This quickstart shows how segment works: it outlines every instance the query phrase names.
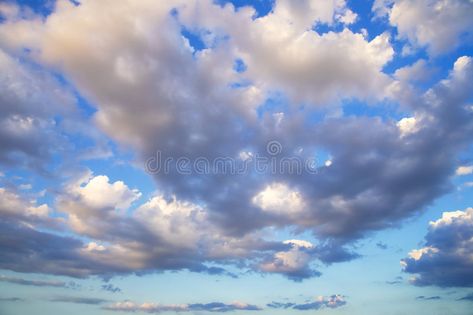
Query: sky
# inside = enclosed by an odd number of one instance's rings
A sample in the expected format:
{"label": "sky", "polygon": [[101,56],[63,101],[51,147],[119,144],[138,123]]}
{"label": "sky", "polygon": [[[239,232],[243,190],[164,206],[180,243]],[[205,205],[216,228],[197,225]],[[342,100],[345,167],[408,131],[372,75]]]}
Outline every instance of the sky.
{"label": "sky", "polygon": [[119,0],[0,0],[0,315],[33,314],[230,314],[471,315],[473,299],[473,0],[234,0]]}

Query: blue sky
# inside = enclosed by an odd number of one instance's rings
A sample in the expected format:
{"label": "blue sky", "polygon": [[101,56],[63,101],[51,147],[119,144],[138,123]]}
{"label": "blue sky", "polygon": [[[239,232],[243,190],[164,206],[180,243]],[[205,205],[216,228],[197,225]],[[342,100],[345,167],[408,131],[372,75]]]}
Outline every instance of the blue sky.
{"label": "blue sky", "polygon": [[0,314],[118,314],[122,313],[205,314],[218,313],[253,314],[470,314],[473,303],[473,92],[473,2],[469,0],[386,0],[364,1],[316,0],[232,1],[192,0],[154,1],[1,1],[0,6]]}

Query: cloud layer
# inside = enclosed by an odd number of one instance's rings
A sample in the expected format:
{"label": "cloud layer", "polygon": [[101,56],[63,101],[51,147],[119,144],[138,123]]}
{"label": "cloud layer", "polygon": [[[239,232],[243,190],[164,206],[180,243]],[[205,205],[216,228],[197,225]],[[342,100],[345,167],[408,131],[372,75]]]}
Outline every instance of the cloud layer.
{"label": "cloud layer", "polygon": [[343,306],[347,303],[345,299],[342,295],[338,295],[327,296],[329,297],[320,296],[316,297],[313,302],[308,302],[300,304],[294,303],[287,303],[273,302],[267,305],[268,307],[278,309],[290,309],[306,311],[307,310],[317,310],[327,308],[334,309]]}
{"label": "cloud layer", "polygon": [[[398,33],[401,38],[408,40],[411,46],[417,48],[422,47],[426,47],[430,53],[436,55],[448,52],[467,42],[471,42],[473,34],[471,31],[473,24],[471,17],[473,13],[473,5],[472,1],[454,0],[376,0],[373,5],[373,9],[379,16],[388,15],[389,23],[397,28]],[[406,52],[412,48],[407,48]]]}
{"label": "cloud layer", "polygon": [[227,304],[219,302],[215,302],[203,304],[182,304],[170,305],[151,303],[144,303],[140,304],[129,301],[124,302],[119,302],[105,306],[104,309],[113,311],[132,312],[139,311],[149,313],[174,312],[196,312],[200,311],[211,312],[217,312],[221,313],[238,310],[253,311],[258,311],[262,309],[254,305],[238,302]]}
{"label": "cloud layer", "polygon": [[[346,261],[360,256],[350,248],[357,241],[376,231],[397,226],[423,209],[452,188],[450,180],[458,166],[456,157],[473,139],[472,96],[473,60],[467,56],[458,57],[446,77],[426,90],[412,84],[429,76],[425,59],[387,75],[384,69],[394,57],[393,40],[388,31],[374,36],[347,28],[357,17],[343,1],[275,1],[272,12],[258,17],[252,7],[235,8],[230,3],[222,6],[209,1],[82,1],[78,3],[58,0],[52,13],[46,17],[24,12],[16,5],[1,5],[4,20],[0,26],[0,125],[2,165],[37,165],[54,160],[55,153],[67,161],[74,149],[67,146],[72,133],[78,133],[99,146],[104,133],[119,146],[132,150],[143,167],[152,156],[171,161],[167,170],[151,173],[159,190],[144,201],[140,190],[98,172],[76,172],[54,192],[50,204],[44,204],[10,187],[0,188],[0,230],[1,268],[23,272],[36,272],[81,277],[182,270],[237,276],[224,270],[229,265],[258,272],[281,274],[296,281],[321,275],[315,264]],[[460,43],[459,35],[470,28],[471,2],[376,1],[374,10],[389,17],[401,37],[436,54]],[[419,273],[416,284],[471,285],[467,277],[459,277],[465,257],[455,252],[452,273],[442,271],[445,248],[434,235],[448,229],[432,228],[426,239],[427,246],[404,260],[406,272]],[[307,160],[324,154],[328,156],[315,166],[315,172],[289,173],[249,170],[244,175],[216,170],[184,173],[176,169],[182,156],[190,161],[229,158],[240,166],[255,157],[267,158],[271,167],[293,158]],[[397,104],[405,117],[387,117],[343,114],[345,101],[382,106],[389,101]],[[97,129],[83,127],[90,122],[77,113],[79,101],[68,85],[95,106],[92,120]],[[306,304],[295,305],[293,309],[313,309],[343,305],[343,298],[336,296]],[[270,232],[281,229],[311,235],[311,240],[273,238]],[[118,306],[132,311],[148,308],[155,312],[175,307],[124,302]],[[217,303],[180,306],[183,310],[218,309],[225,311],[238,306]],[[458,17],[452,25],[437,23],[452,15]],[[432,20],[441,31],[425,33]],[[280,144],[276,153],[267,149],[269,142]],[[334,29],[326,33],[316,31],[321,24]],[[465,253],[469,245],[452,240]],[[410,14],[399,16],[399,11],[409,9]]]}

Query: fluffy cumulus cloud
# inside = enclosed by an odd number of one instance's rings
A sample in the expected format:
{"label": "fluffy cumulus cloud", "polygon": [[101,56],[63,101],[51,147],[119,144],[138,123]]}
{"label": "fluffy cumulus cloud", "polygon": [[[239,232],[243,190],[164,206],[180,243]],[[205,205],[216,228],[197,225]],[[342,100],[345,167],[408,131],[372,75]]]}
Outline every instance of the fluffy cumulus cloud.
{"label": "fluffy cumulus cloud", "polygon": [[282,251],[275,253],[271,260],[271,261],[263,263],[260,267],[264,272],[273,272],[282,273],[286,275],[290,278],[297,281],[306,278],[321,275],[318,271],[311,269],[309,264],[311,260],[310,250],[314,247],[310,242],[298,240],[288,240],[283,243],[290,245],[292,247],[287,251]]}
{"label": "fluffy cumulus cloud", "polygon": [[[272,252],[289,248],[290,244],[264,240],[258,233],[236,238],[227,235],[208,219],[208,212],[200,206],[173,198],[168,200],[161,195],[156,196],[141,204],[131,215],[128,211],[130,206],[141,195],[138,191],[130,188],[121,181],[112,182],[105,176],[94,176],[89,172],[66,184],[56,200],[56,209],[58,213],[65,216],[58,224],[63,230],[67,227],[78,235],[86,237],[87,241],[72,237],[67,237],[44,231],[42,221],[30,220],[25,223],[19,220],[6,221],[2,220],[3,231],[0,240],[1,247],[7,254],[0,261],[1,268],[19,271],[39,272],[78,277],[97,275],[108,277],[118,274],[151,272],[155,270],[172,270],[187,269],[192,271],[236,276],[227,272],[223,268],[206,264],[241,264],[241,260],[250,259],[252,263],[246,267],[261,271],[256,265]],[[15,204],[7,208],[16,213],[23,208],[24,204]],[[117,291],[114,286],[104,286],[104,290]],[[292,270],[297,271],[298,266],[294,266]],[[32,254],[25,257],[25,253]],[[30,239],[36,240],[33,244]]]}
{"label": "fluffy cumulus cloud", "polygon": [[[421,60],[388,76],[383,70],[393,57],[392,38],[385,32],[371,38],[346,27],[357,18],[344,1],[277,0],[268,15],[256,16],[254,8],[216,4],[212,1],[79,1],[58,0],[50,15],[41,17],[16,6],[1,6],[0,47],[1,112],[0,125],[1,142],[0,162],[14,163],[9,157],[20,153],[33,159],[50,156],[61,141],[62,131],[58,132],[51,111],[74,121],[76,101],[46,69],[62,75],[94,108],[93,125],[120,146],[133,150],[155,179],[159,191],[143,202],[140,191],[124,182],[90,172],[74,176],[57,190],[51,204],[45,205],[8,188],[0,188],[0,226],[1,268],[25,272],[39,272],[84,277],[185,269],[213,274],[224,273],[227,264],[262,272],[282,274],[296,281],[321,274],[313,267],[318,261],[328,264],[358,257],[349,246],[371,232],[394,226],[414,215],[451,188],[449,182],[456,169],[456,155],[472,141],[473,129],[471,105],[473,62],[468,56],[458,58],[446,78],[425,91],[411,85],[429,76],[425,61]],[[348,100],[375,103],[386,100],[400,103],[407,115],[400,119],[342,115],[341,105]],[[308,160],[322,150],[328,154],[330,161],[302,172],[273,172],[271,168],[291,159]],[[247,168],[244,175],[222,170],[222,165],[210,161],[230,159],[238,168],[258,157],[266,160],[270,169]],[[397,22],[400,35],[440,52],[435,36],[422,36]],[[275,239],[270,232],[279,229],[312,233],[312,241]],[[470,9],[470,2],[455,4],[446,14],[459,16],[452,38],[466,26],[462,15]],[[338,296],[314,302],[301,308],[329,307],[341,303]],[[191,162],[204,161],[204,173],[178,162],[182,156]],[[384,9],[393,18],[397,6],[415,4],[401,1]],[[428,245],[421,256],[441,253],[440,248]],[[273,109],[272,103],[279,97],[287,101],[287,107]],[[334,113],[320,120],[307,118],[320,111]],[[122,307],[140,311],[143,305],[126,302]],[[83,127],[75,127],[96,140],[98,131],[85,132]],[[321,24],[333,29],[327,33],[316,32]],[[277,140],[276,152],[266,145],[272,140]],[[145,306],[159,311],[161,306]]]}
{"label": "fluffy cumulus cloud", "polygon": [[433,285],[443,287],[471,287],[473,284],[473,276],[472,272],[473,266],[473,208],[469,208],[463,211],[444,212],[441,218],[436,221],[430,222],[428,233],[425,238],[425,246],[419,249],[412,250],[407,258],[403,259],[401,262],[405,272],[415,274],[411,281],[418,286]]}
{"label": "fluffy cumulus cloud", "polygon": [[[297,191],[306,206],[304,211],[295,214],[289,212],[284,222],[313,229],[318,235],[341,241],[358,238],[368,231],[393,226],[401,219],[410,216],[444,192],[450,190],[449,179],[454,172],[456,161],[452,157],[469,143],[473,130],[471,109],[469,105],[472,87],[469,78],[473,71],[473,63],[470,57],[459,57],[448,77],[421,95],[416,103],[408,103],[414,114],[412,118],[405,118],[398,122],[386,123],[377,118],[360,117],[356,118],[335,118],[327,120],[315,126],[310,138],[298,138],[293,141],[315,143],[329,151],[332,157],[330,167],[322,167],[316,176],[284,177],[287,186]],[[442,152],[437,149],[443,147]]]}
{"label": "fluffy cumulus cloud", "polygon": [[235,302],[228,304],[218,302],[214,302],[202,304],[201,303],[191,304],[177,304],[171,305],[152,303],[137,303],[130,301],[126,301],[124,302],[119,302],[105,306],[104,309],[113,311],[132,312],[139,311],[149,313],[174,312],[198,312],[202,311],[207,312],[217,312],[221,313],[225,312],[241,310],[250,311],[258,311],[262,309],[257,306],[240,302]]}
{"label": "fluffy cumulus cloud", "polygon": [[293,212],[299,212],[304,210],[305,206],[301,196],[299,192],[291,190],[287,185],[279,183],[273,183],[260,192],[259,192],[253,197],[252,202],[264,211],[272,213],[276,215],[281,215],[286,216]]}
{"label": "fluffy cumulus cloud", "polygon": [[[355,97],[366,99],[383,98],[382,91],[390,81],[388,77],[382,73],[382,68],[393,56],[388,34],[382,34],[369,41],[361,34],[345,29],[341,32],[332,32],[320,34],[311,30],[311,26],[321,23],[333,24],[341,11],[345,12],[342,19],[351,19],[344,1],[276,1],[273,11],[269,14],[255,20],[251,19],[252,9],[241,10],[235,14],[231,6],[226,6],[223,10],[207,1],[203,8],[184,10],[181,15],[185,24],[199,32],[210,31],[221,36],[228,35],[236,56],[241,58],[247,66],[247,70],[242,77],[250,80],[261,90],[283,90],[295,101],[306,102],[311,105],[323,105],[341,99]],[[359,80],[362,75],[368,80]]]}
{"label": "fluffy cumulus cloud", "polygon": [[110,184],[108,176],[93,176],[89,173],[65,186],[64,193],[57,199],[57,208],[62,211],[68,214],[68,222],[72,229],[78,233],[89,236],[94,237],[102,235],[104,231],[112,230],[117,222],[119,217],[124,217],[123,214],[128,208],[140,195],[139,191],[130,189],[121,180]]}
{"label": "fluffy cumulus cloud", "polygon": [[445,53],[452,50],[464,42],[473,40],[473,34],[471,31],[473,27],[473,22],[471,18],[473,14],[473,1],[467,0],[376,0],[373,6],[373,10],[380,16],[388,15],[389,23],[397,28],[400,37],[408,40],[411,46],[416,47],[427,47],[432,54],[438,54]]}

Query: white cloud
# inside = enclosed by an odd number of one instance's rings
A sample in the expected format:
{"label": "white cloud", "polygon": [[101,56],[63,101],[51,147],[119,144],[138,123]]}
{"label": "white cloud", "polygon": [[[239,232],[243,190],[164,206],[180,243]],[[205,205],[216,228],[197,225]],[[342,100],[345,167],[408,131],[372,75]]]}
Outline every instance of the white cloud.
{"label": "white cloud", "polygon": [[[92,239],[78,250],[81,258],[104,266],[110,270],[122,272],[177,269],[187,269],[196,271],[225,274],[224,268],[209,269],[204,263],[219,263],[226,264],[246,259],[257,262],[269,253],[290,243],[273,242],[262,239],[261,234],[257,232],[238,237],[229,235],[213,222],[207,210],[199,205],[173,197],[168,199],[161,195],[156,195],[132,211],[128,208],[141,194],[137,191],[131,189],[122,181],[110,182],[107,176],[94,176],[89,172],[68,183],[56,201],[57,209],[68,214],[67,222],[73,231],[83,236],[87,236]],[[308,244],[299,243],[303,247]]]}
{"label": "white cloud", "polygon": [[471,217],[472,214],[470,209],[467,209],[467,213],[464,212],[459,210],[458,211],[448,212],[444,212],[442,213],[442,217],[436,221],[432,221],[428,224],[433,228],[438,228],[444,226],[452,225],[457,220],[468,219],[468,215]]}
{"label": "white cloud", "polygon": [[[232,12],[228,7],[224,11],[209,2],[202,1],[198,4],[206,9],[202,15],[203,8],[184,10],[182,14],[184,23],[192,28],[228,34],[236,54],[244,60],[248,68],[244,75],[252,80],[254,84],[264,90],[280,90],[288,94],[293,100],[311,104],[324,105],[346,98],[354,98],[373,99],[382,98],[382,91],[391,80],[382,73],[382,67],[391,60],[393,53],[388,34],[383,34],[368,42],[362,34],[356,34],[345,28],[342,32],[331,32],[321,35],[307,28],[310,23],[320,18],[327,23],[332,22],[338,7],[345,8],[344,1],[339,1],[335,7],[331,7],[331,1],[324,2],[298,1],[277,1],[274,12],[254,20],[247,11]],[[309,8],[312,4],[325,7],[313,15]],[[354,16],[342,10],[346,14],[347,23]],[[359,80],[361,76],[370,80]]]}
{"label": "white cloud", "polygon": [[391,1],[387,0],[376,0],[373,6],[373,10],[380,16],[387,14],[389,18],[390,25],[396,26],[400,37],[409,40],[412,46],[417,47],[427,47],[430,53],[435,55],[445,53],[459,46],[462,42],[471,40],[473,35],[470,30],[473,28],[473,2],[466,0],[395,0]]}
{"label": "white cloud", "polygon": [[174,196],[173,199],[168,201],[162,196],[155,196],[137,209],[134,215],[140,222],[159,237],[176,247],[195,249],[206,234],[212,239],[215,228],[208,223],[207,213],[200,207],[194,204],[177,200]]}
{"label": "white cloud", "polygon": [[464,73],[466,72],[469,65],[471,65],[472,59],[471,57],[467,56],[460,56],[455,62],[453,71],[456,73]]}
{"label": "white cloud", "polygon": [[114,224],[119,217],[123,217],[128,207],[142,195],[138,190],[129,188],[123,182],[119,181],[111,183],[108,177],[102,175],[94,176],[89,172],[66,185],[63,193],[59,195],[56,202],[59,210],[68,214],[68,223],[74,231],[91,236],[98,236],[113,228]]}
{"label": "white cloud", "polygon": [[456,175],[460,176],[472,174],[473,172],[473,165],[471,166],[459,166],[456,170]]}
{"label": "white cloud", "polygon": [[398,79],[402,81],[409,82],[420,82],[425,81],[429,79],[433,72],[428,66],[426,60],[422,59],[418,59],[414,64],[400,68],[395,71],[394,76]]}
{"label": "white cloud", "polygon": [[295,1],[289,0],[277,0],[275,4],[273,17],[282,23],[290,25],[298,31],[302,31],[310,30],[313,24],[318,23],[332,24],[334,20],[335,12],[340,11],[345,11],[345,1],[333,0],[324,1],[310,0]]}
{"label": "white cloud", "polygon": [[309,242],[302,240],[287,240],[282,243],[290,245],[290,249],[286,251],[282,251],[275,253],[273,257],[269,261],[263,262],[260,266],[261,270],[265,272],[276,273],[281,273],[292,279],[297,281],[307,277],[316,276],[321,275],[316,271],[311,269],[310,263],[314,258],[309,251],[315,247]]}
{"label": "white cloud", "polygon": [[15,216],[20,216],[38,218],[43,219],[47,218],[51,210],[46,204],[37,205],[36,200],[30,200],[26,199],[19,195],[11,191],[4,188],[0,188],[0,212],[2,215]]}
{"label": "white cloud", "polygon": [[303,198],[299,191],[293,190],[284,183],[274,183],[269,185],[263,190],[259,192],[253,197],[252,202],[264,211],[280,215],[289,215],[303,211],[305,206]]}
{"label": "white cloud", "polygon": [[301,240],[293,239],[291,240],[287,240],[282,243],[286,244],[290,244],[300,248],[312,248],[314,247],[313,244],[307,241]]}
{"label": "white cloud", "polygon": [[[110,6],[106,2],[86,1],[77,6],[65,1],[59,1],[57,9],[39,26],[35,25],[35,36],[38,40],[30,43],[11,39],[4,41],[11,49],[25,46],[34,49],[38,60],[61,70],[85,97],[97,106],[96,123],[109,135],[121,144],[129,145],[138,150],[140,156],[146,159],[160,151],[163,159],[184,156],[191,158],[202,156],[210,160],[223,154],[234,157],[246,147],[240,140],[242,132],[257,135],[249,144],[255,154],[266,146],[268,136],[284,136],[285,127],[293,130],[287,137],[299,140],[302,123],[291,119],[258,119],[257,109],[263,99],[260,95],[279,89],[295,99],[320,105],[347,98],[384,99],[383,89],[392,80],[381,71],[393,55],[388,33],[384,33],[369,41],[362,35],[348,30],[319,34],[288,23],[287,19],[298,20],[300,9],[291,2],[280,2],[281,8],[263,17],[254,19],[250,9],[233,10],[231,6],[222,7],[209,1],[164,3],[147,2],[114,4]],[[263,176],[256,176],[251,180],[207,176],[190,180],[173,172],[156,174],[156,180],[182,200],[192,199],[193,203],[204,202],[211,217],[228,233],[252,232],[269,224],[284,225],[304,222],[277,218],[275,222],[266,222],[251,199],[273,181]],[[288,200],[265,201],[272,212],[295,211],[318,217],[321,211],[306,208],[300,194],[290,192]],[[210,48],[192,53],[182,40],[181,22],[192,31],[211,33],[216,40]],[[85,223],[78,213],[89,213],[87,209],[77,212],[83,205],[69,200],[70,223],[77,229],[97,233],[107,224],[105,219]],[[326,22],[347,8],[338,1],[335,7],[312,19]],[[241,57],[249,69],[240,74],[232,70],[235,57]],[[92,206],[108,202],[89,193],[82,203]],[[250,86],[229,89],[230,84],[250,79]],[[0,28],[14,32],[18,24],[13,21]],[[179,10],[178,19],[169,12],[175,7]],[[95,211],[109,218],[113,211]],[[320,220],[313,218],[306,221],[307,227]],[[256,214],[257,220],[242,219]],[[104,24],[102,13],[106,11],[108,16]],[[311,141],[306,142],[309,147],[316,145]],[[323,4],[311,2],[315,7]],[[121,205],[107,204],[116,208]]]}
{"label": "white cloud", "polygon": [[340,14],[336,16],[337,20],[346,25],[349,25],[355,23],[358,17],[357,14],[352,11],[348,9],[342,14]]}
{"label": "white cloud", "polygon": [[401,136],[402,137],[416,132],[419,128],[415,117],[406,117],[397,122],[397,126],[399,129]]}
{"label": "white cloud", "polygon": [[130,189],[121,181],[110,183],[108,176],[101,175],[90,178],[79,186],[72,186],[67,192],[68,194],[72,194],[78,198],[91,208],[110,208],[110,207],[122,210],[129,208],[131,203],[138,199],[142,194],[136,189]]}
{"label": "white cloud", "polygon": [[409,253],[409,257],[415,260],[420,260],[423,256],[427,255],[431,255],[437,253],[438,253],[439,250],[437,248],[433,247],[424,247],[424,248],[413,250]]}
{"label": "white cloud", "polygon": [[375,0],[373,3],[372,10],[375,14],[375,17],[379,18],[388,15],[390,11],[390,7],[391,7],[395,0]]}
{"label": "white cloud", "polygon": [[106,247],[102,245],[98,244],[94,242],[90,242],[86,245],[85,249],[88,251],[102,251],[106,250]]}

